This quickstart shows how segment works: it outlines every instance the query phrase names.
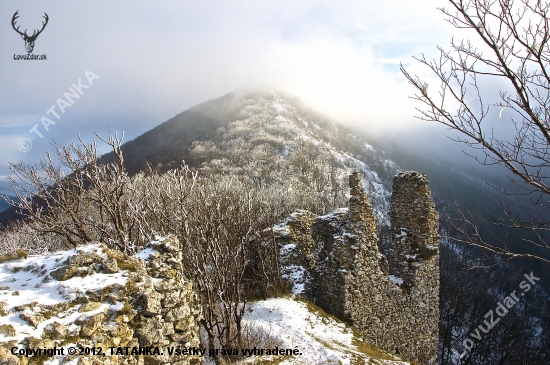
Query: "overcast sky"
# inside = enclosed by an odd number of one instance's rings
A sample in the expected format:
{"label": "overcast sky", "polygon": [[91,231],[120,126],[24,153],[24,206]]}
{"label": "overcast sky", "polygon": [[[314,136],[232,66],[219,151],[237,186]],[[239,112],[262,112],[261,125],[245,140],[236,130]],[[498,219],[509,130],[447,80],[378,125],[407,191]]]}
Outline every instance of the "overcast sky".
{"label": "overcast sky", "polygon": [[[435,55],[437,44],[447,46],[454,31],[435,7],[445,5],[444,1],[290,1],[103,1],[4,1],[0,5],[0,175],[6,175],[8,161],[24,160],[31,162],[42,156],[50,138],[63,142],[76,139],[78,133],[89,139],[93,132],[124,131],[128,141],[190,107],[245,86],[263,86],[297,96],[315,109],[343,122],[356,123],[376,131],[413,127],[414,104],[406,98],[414,92],[399,71],[399,61],[414,70],[413,55]],[[47,55],[47,60],[13,60],[16,55],[26,55],[25,43],[12,27],[11,20],[17,10],[19,17],[16,24],[21,31],[40,28],[46,12],[49,18],[48,24],[36,40],[33,55]],[[72,105],[64,105],[62,114],[57,102],[79,80],[84,86]],[[41,121],[42,116],[49,119],[46,131]],[[59,117],[47,112],[53,105]]]}

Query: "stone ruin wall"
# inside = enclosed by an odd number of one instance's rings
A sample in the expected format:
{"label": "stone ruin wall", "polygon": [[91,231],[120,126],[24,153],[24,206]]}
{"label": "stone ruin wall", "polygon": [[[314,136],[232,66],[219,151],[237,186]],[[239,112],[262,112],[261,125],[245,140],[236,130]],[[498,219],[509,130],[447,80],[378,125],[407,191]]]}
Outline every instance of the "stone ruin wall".
{"label": "stone ruin wall", "polygon": [[362,177],[358,171],[349,177],[350,195],[349,209],[341,209],[320,218],[304,210],[293,214],[286,224],[290,234],[279,236],[279,243],[288,249],[281,256],[284,276],[284,268],[300,266],[304,268],[304,296],[328,312],[353,324],[368,341],[385,350],[424,364],[435,364],[437,356],[439,309],[439,253],[438,216],[431,198],[426,176],[416,172],[400,173],[394,177],[390,214],[394,247],[387,260],[379,251],[375,217],[362,184]]}
{"label": "stone ruin wall", "polygon": [[[200,348],[200,329],[199,324],[202,317],[202,310],[198,294],[195,290],[191,281],[185,277],[183,267],[183,253],[176,237],[170,237],[156,242],[152,242],[148,244],[154,251],[145,262],[146,268],[145,284],[139,288],[139,292],[132,294],[133,300],[132,304],[136,314],[132,324],[134,331],[134,337],[142,347],[152,346],[162,348],[186,348],[195,347]],[[170,355],[165,350],[163,355],[144,357],[145,364],[174,365],[199,364],[200,360],[197,356],[179,355]]]}
{"label": "stone ruin wall", "polygon": [[[63,360],[73,360],[80,364],[100,365],[99,364],[141,365],[147,364],[172,365],[199,364],[200,360],[197,356],[170,356],[165,350],[163,355],[159,354],[132,356],[111,356],[106,349],[110,347],[171,347],[178,348],[200,347],[200,336],[199,321],[203,315],[198,296],[191,283],[183,274],[181,247],[176,238],[170,237],[161,241],[151,242],[148,246],[153,251],[147,259],[126,256],[117,251],[109,250],[105,245],[99,245],[102,254],[90,252],[79,252],[69,257],[55,270],[44,274],[47,279],[62,282],[76,276],[85,276],[95,273],[115,273],[124,269],[128,279],[124,286],[114,285],[100,291],[89,291],[79,294],[74,300],[54,305],[43,305],[32,303],[11,309],[20,312],[21,318],[36,327],[48,317],[74,310],[84,312],[76,321],[76,328],[70,328],[58,322],[54,322],[45,326],[42,338],[26,337],[22,343],[12,342],[0,344],[0,364],[27,364],[27,358],[11,355],[9,348],[21,345],[32,348],[52,348],[77,343],[87,346],[100,347],[108,354],[104,358],[92,356],[69,357]],[[106,310],[90,315],[85,313],[99,307],[103,303],[123,303],[118,310]],[[30,358],[31,363],[40,363],[46,359]],[[30,308],[34,308],[32,314],[27,314]]]}

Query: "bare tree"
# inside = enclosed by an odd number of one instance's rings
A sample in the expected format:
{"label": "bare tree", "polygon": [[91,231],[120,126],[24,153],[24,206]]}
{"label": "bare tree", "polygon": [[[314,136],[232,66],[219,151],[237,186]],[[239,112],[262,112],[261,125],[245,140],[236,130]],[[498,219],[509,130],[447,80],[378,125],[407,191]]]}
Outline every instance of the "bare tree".
{"label": "bare tree", "polygon": [[219,345],[225,347],[240,339],[241,333],[241,323],[253,278],[245,276],[249,262],[254,256],[249,242],[260,232],[269,227],[272,223],[262,219],[262,207],[253,196],[254,192],[248,190],[254,185],[223,178],[211,178],[198,185],[187,203],[191,213],[188,217],[183,234],[184,265],[188,274],[191,275],[202,299],[204,318],[202,322],[209,336],[210,346],[216,346],[215,339],[219,340]]}
{"label": "bare tree", "polygon": [[112,162],[101,162],[96,141],[85,144],[79,136],[79,143],[71,143],[67,145],[53,143],[53,153],[47,152],[45,157],[36,165],[30,165],[23,162],[11,164],[11,169],[14,175],[10,180],[16,196],[15,200],[5,197],[5,200],[18,209],[20,214],[27,219],[27,223],[40,235],[54,235],[60,238],[66,247],[74,247],[81,243],[100,241],[116,247],[124,252],[132,252],[149,238],[139,235],[144,231],[139,229],[138,211],[130,208],[138,203],[132,194],[131,181],[126,172],[121,147],[123,136],[119,138],[116,134],[105,139],[97,135],[100,140],[109,145],[116,159]]}
{"label": "bare tree", "polygon": [[[548,16],[550,5],[549,1],[511,0],[449,0],[450,9],[439,8],[455,28],[469,30],[475,41],[451,41],[451,51],[438,47],[440,58],[429,60],[424,56],[415,59],[428,68],[439,84],[437,90],[428,89],[428,83],[417,76],[410,75],[401,64],[401,71],[417,91],[413,98],[422,104],[417,118],[428,121],[441,123],[460,134],[455,140],[467,146],[472,151],[470,155],[483,165],[499,165],[511,172],[510,179],[517,189],[514,194],[525,195],[539,209],[550,209],[550,123],[550,77],[548,68],[550,60],[550,26]],[[535,215],[521,216],[503,208],[506,218],[494,219],[493,223],[529,232],[524,239],[525,247],[532,247],[520,253],[503,243],[496,244],[484,241],[472,211],[461,208],[461,217],[455,226],[463,235],[465,242],[508,257],[531,257],[550,264],[547,254],[550,250],[547,234],[550,227],[550,222]],[[506,137],[504,122],[499,126],[494,126],[497,112],[502,116],[512,116],[512,136]],[[497,95],[491,95],[487,85],[502,85]],[[513,193],[503,188],[495,187],[505,193]]]}
{"label": "bare tree", "polygon": [[[147,170],[130,177],[124,167],[124,158],[121,147],[122,139],[116,135],[98,139],[110,146],[113,153],[109,156],[100,157],[96,143],[77,142],[68,145],[54,144],[53,152],[47,154],[38,165],[20,163],[12,164],[12,184],[18,200],[9,200],[25,218],[25,223],[9,232],[22,237],[35,232],[47,238],[56,237],[68,247],[95,241],[103,242],[124,252],[135,252],[155,235],[176,235],[183,246],[185,274],[191,278],[200,296],[204,317],[202,324],[208,334],[211,347],[237,345],[243,342],[241,325],[247,302],[251,297],[279,295],[286,287],[282,280],[278,260],[279,249],[273,233],[273,225],[286,217],[297,208],[326,209],[330,203],[325,196],[325,190],[307,192],[291,189],[283,184],[263,185],[255,184],[249,177],[235,174],[199,176],[183,163],[181,167],[161,173],[148,166]],[[5,233],[0,238],[0,246],[8,246],[11,251],[18,249],[7,242],[12,237]],[[336,193],[332,204],[344,196]],[[333,179],[338,180],[335,171]]]}

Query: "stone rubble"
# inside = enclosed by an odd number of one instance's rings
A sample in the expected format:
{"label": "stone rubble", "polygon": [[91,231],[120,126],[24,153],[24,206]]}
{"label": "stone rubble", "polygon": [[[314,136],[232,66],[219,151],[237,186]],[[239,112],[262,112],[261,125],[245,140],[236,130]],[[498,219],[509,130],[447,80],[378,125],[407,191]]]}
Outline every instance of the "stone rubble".
{"label": "stone rubble", "polygon": [[[42,364],[47,358],[15,356],[10,353],[11,347],[28,348],[48,348],[79,345],[87,347],[101,347],[107,356],[67,356],[60,358],[60,363],[76,359],[78,364],[126,364],[130,365],[145,364],[172,365],[199,364],[198,356],[169,356],[166,347],[200,347],[199,321],[202,313],[198,296],[191,283],[183,274],[181,247],[176,238],[170,237],[148,244],[152,251],[146,260],[136,257],[128,257],[117,251],[109,250],[106,246],[99,244],[99,253],[83,252],[70,256],[57,269],[45,274],[45,278],[62,282],[76,276],[85,277],[93,273],[114,273],[124,269],[128,271],[125,286],[113,285],[98,291],[88,291],[84,294],[80,293],[73,300],[53,305],[41,305],[35,302],[12,308],[2,307],[4,316],[12,311],[19,312],[19,317],[36,328],[41,323],[52,317],[57,317],[44,327],[41,338],[27,337],[21,342],[13,341],[0,343],[0,365]],[[111,356],[109,347],[138,347],[157,346],[163,351],[165,355]],[[75,312],[83,313],[71,324],[66,325],[59,322],[66,314]],[[6,327],[4,334],[14,336],[15,332]]]}

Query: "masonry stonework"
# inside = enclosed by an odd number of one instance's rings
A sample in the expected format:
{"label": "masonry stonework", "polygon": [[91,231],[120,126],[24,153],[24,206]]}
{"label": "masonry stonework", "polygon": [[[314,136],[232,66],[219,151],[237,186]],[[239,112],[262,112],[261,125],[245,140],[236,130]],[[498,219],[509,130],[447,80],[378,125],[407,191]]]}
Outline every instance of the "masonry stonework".
{"label": "masonry stonework", "polygon": [[[194,289],[191,281],[184,276],[183,263],[183,254],[177,238],[171,237],[149,243],[148,247],[153,251],[145,261],[147,276],[144,277],[144,284],[139,286],[139,292],[132,293],[133,305],[136,315],[132,321],[135,337],[141,347],[180,348],[200,347],[200,329],[199,325],[202,314],[198,293]],[[160,355],[144,357],[145,364],[170,365],[179,365],[196,364],[200,362],[198,356],[176,355],[170,355],[167,351]]]}
{"label": "masonry stonework", "polygon": [[[306,211],[295,212],[286,222],[287,232],[280,235],[282,276],[303,282],[303,295],[328,312],[353,324],[368,341],[383,349],[423,364],[435,364],[437,356],[439,309],[439,251],[438,216],[431,198],[426,176],[416,172],[405,172],[394,176],[390,215],[392,229],[393,247],[387,259],[379,250],[375,217],[362,183],[362,175],[356,171],[349,177],[350,197],[348,209],[340,209],[320,218]],[[284,272],[300,266],[304,270],[298,275]]]}
{"label": "masonry stonework", "polygon": [[[128,278],[125,285],[116,284],[97,290],[78,292],[73,300],[53,305],[45,305],[35,302],[13,308],[5,308],[18,314],[20,318],[36,328],[48,318],[60,319],[75,313],[80,313],[73,325],[67,325],[54,320],[44,327],[42,336],[38,338],[27,336],[22,342],[14,341],[0,343],[0,365],[42,364],[47,358],[33,357],[28,361],[24,356],[11,355],[11,347],[34,348],[48,348],[61,347],[77,343],[85,347],[102,348],[106,356],[69,356],[65,351],[65,356],[57,359],[62,363],[67,362],[94,365],[106,364],[117,365],[182,365],[199,364],[199,356],[171,356],[164,350],[168,347],[178,348],[200,347],[200,335],[199,322],[203,315],[198,296],[191,283],[183,274],[181,247],[175,237],[149,243],[149,256],[143,259],[133,256],[126,256],[120,252],[108,249],[105,245],[99,244],[92,250],[77,250],[54,270],[47,272],[33,265],[21,269],[42,276],[45,282],[56,280],[61,283],[76,276],[84,277],[98,273],[105,274],[121,273]],[[108,348],[119,349],[123,355],[126,348],[162,348],[164,353],[121,356],[110,352]]]}

